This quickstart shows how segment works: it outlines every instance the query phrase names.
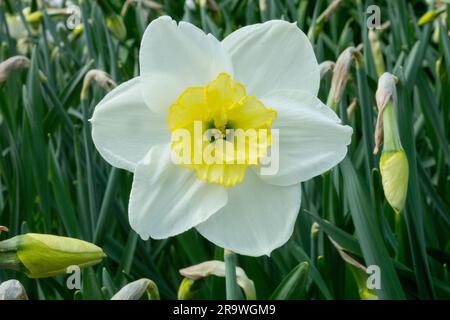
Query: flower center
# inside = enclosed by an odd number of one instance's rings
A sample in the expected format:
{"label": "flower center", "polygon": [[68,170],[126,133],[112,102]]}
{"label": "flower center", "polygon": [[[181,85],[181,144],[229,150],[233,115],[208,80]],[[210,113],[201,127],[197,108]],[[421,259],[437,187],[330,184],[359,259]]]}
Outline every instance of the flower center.
{"label": "flower center", "polygon": [[167,122],[172,135],[172,141],[171,145],[173,160],[179,165],[195,170],[197,178],[210,183],[222,184],[227,188],[243,181],[247,167],[258,165],[261,158],[266,156],[272,139],[270,129],[276,116],[276,111],[266,107],[263,103],[253,96],[247,96],[246,91],[243,85],[234,81],[227,73],[220,73],[217,78],[204,87],[189,87],[182,93],[174,104],[169,107],[169,114]]}

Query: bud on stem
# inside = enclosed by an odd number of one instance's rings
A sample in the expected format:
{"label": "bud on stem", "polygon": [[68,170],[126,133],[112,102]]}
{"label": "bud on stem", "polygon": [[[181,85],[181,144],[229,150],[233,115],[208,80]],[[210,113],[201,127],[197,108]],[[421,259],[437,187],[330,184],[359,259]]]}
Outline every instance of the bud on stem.
{"label": "bud on stem", "polygon": [[29,278],[40,278],[54,276],[66,273],[66,269],[71,266],[87,267],[92,266],[100,262],[105,256],[102,249],[93,244],[80,240],[71,238],[42,234],[30,234],[20,235],[0,242],[0,268],[4,268],[11,269],[25,273]]}
{"label": "bud on stem", "polygon": [[333,109],[336,112],[345,90],[347,83],[349,75],[350,68],[354,57],[354,53],[358,50],[353,47],[349,47],[341,53],[338,58],[334,67],[333,74],[330,91],[328,97],[327,101],[327,105]]}
{"label": "bud on stem", "polygon": [[380,171],[382,178],[382,183],[385,196],[390,205],[398,214],[404,207],[407,193],[409,172],[408,161],[404,150],[401,144],[396,113],[397,100],[396,87],[397,78],[390,73],[384,73],[379,80],[376,95],[377,106],[379,110],[375,135],[375,145],[374,154],[378,152],[380,144],[383,143],[383,149],[380,161]]}

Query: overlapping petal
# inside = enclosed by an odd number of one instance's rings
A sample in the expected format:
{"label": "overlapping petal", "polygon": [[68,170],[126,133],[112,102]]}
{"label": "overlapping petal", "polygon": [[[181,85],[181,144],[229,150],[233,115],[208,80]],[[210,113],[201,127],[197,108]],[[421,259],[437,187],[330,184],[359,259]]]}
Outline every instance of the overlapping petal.
{"label": "overlapping petal", "polygon": [[184,22],[177,23],[169,17],[165,16],[152,21],[144,33],[140,50],[140,74],[143,79],[141,89],[145,100],[149,107],[158,112],[164,112],[169,106],[175,102],[180,94],[189,87],[196,86],[203,86],[215,79],[220,72],[226,72],[233,76],[233,70],[229,56],[217,39],[210,34],[206,35],[203,31],[191,24]]}
{"label": "overlapping petal", "polygon": [[294,89],[306,91],[313,95],[317,95],[320,83],[320,72],[316,58],[308,38],[295,24],[279,20],[273,20],[268,22],[244,27],[234,32],[224,39],[222,43],[231,56],[234,70],[234,76],[235,80],[243,83],[249,94],[260,97],[272,91],[280,89]]}
{"label": "overlapping petal", "polygon": [[144,102],[140,93],[140,85],[141,79],[137,77],[120,85],[104,97],[104,98],[96,107],[91,121],[92,125],[92,135],[95,146],[104,159],[114,166],[120,168],[128,170],[133,172],[137,163],[145,156],[153,145],[165,143],[169,143],[170,139],[170,134],[164,116],[151,111]]}
{"label": "overlapping petal", "polygon": [[227,200],[227,191],[221,186],[207,183],[196,178],[194,171],[179,166],[173,163],[170,158],[170,146],[155,146],[137,166],[135,171],[129,205],[129,218],[131,226],[143,239],[153,238],[158,239],[170,237],[186,231],[204,221],[226,204]]}
{"label": "overlapping petal", "polygon": [[300,185],[282,187],[264,183],[249,169],[243,182],[228,190],[228,204],[221,209],[207,220],[196,227],[202,235],[215,244],[223,248],[230,249],[237,253],[252,256],[269,255],[272,251],[285,243],[292,234],[300,205],[301,194]]}
{"label": "overlapping petal", "polygon": [[261,175],[258,167],[256,171],[264,181],[277,185],[285,186],[305,181],[330,169],[339,163],[345,156],[347,152],[347,146],[350,142],[352,131],[351,127],[342,125],[340,120],[334,112],[316,97],[306,92],[291,90],[281,90],[262,97],[264,104],[273,108],[278,112],[278,116],[275,120],[273,127],[279,131],[279,169],[277,173],[272,175]]}

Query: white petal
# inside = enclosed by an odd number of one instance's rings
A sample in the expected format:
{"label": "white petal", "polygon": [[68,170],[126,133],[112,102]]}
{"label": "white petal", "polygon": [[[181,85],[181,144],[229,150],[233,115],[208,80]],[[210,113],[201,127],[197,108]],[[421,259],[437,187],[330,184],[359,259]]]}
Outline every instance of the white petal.
{"label": "white petal", "polygon": [[269,255],[275,249],[287,242],[293,232],[296,219],[300,208],[301,194],[300,185],[284,187],[276,186],[264,183],[249,169],[243,182],[228,190],[228,204],[206,221],[196,227],[201,234],[216,245],[233,251],[240,254],[251,256]]}
{"label": "white petal", "polygon": [[347,146],[351,141],[352,127],[341,125],[341,121],[334,112],[317,98],[305,92],[286,90],[282,90],[268,95],[262,98],[264,104],[273,108],[277,111],[278,115],[272,127],[279,130],[279,169],[277,173],[272,175],[260,175],[260,168],[255,169],[262,179],[273,184],[286,186],[310,179],[330,169],[343,160],[347,152]]}
{"label": "white petal", "polygon": [[92,135],[95,146],[104,159],[114,166],[120,168],[128,170],[133,172],[136,165],[148,152],[153,145],[164,143],[170,141],[170,133],[164,116],[153,112],[149,109],[143,101],[140,92],[140,78],[137,77],[120,85],[104,97],[104,98],[96,107],[91,121],[92,125]]}
{"label": "white petal", "polygon": [[208,184],[196,178],[194,170],[183,168],[171,162],[169,146],[155,146],[136,168],[129,203],[129,218],[131,226],[143,239],[153,238],[158,239],[170,237],[181,233],[204,221],[227,203],[227,192],[223,186]]}
{"label": "white petal", "polygon": [[259,97],[276,89],[293,89],[307,91],[313,95],[317,95],[320,83],[320,73],[317,61],[312,47],[306,35],[294,24],[279,20],[275,20],[264,23],[248,26],[237,30],[224,39],[222,43],[231,56],[236,80],[243,83],[250,94]]}
{"label": "white petal", "polygon": [[175,102],[179,95],[190,86],[203,86],[215,79],[220,72],[226,72],[233,76],[231,60],[219,41],[210,34],[206,35],[203,31],[189,23],[183,22],[177,23],[169,17],[165,16],[152,21],[143,35],[140,52],[140,71],[143,78],[142,94],[149,107],[158,112],[162,112]]}

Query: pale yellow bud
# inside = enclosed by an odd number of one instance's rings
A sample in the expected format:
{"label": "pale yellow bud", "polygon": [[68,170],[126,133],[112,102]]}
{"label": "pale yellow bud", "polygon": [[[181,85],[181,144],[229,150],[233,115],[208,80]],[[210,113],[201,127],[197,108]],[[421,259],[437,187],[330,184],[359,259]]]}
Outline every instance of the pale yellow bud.
{"label": "pale yellow bud", "polygon": [[431,10],[422,15],[419,20],[418,23],[419,26],[422,26],[428,23],[433,21],[443,13],[446,11],[446,7],[444,6],[440,8],[435,10]]}
{"label": "pale yellow bud", "polygon": [[156,285],[152,280],[143,278],[130,283],[125,286],[116,293],[110,300],[139,300],[146,292],[149,300],[159,300],[160,298],[158,287]]}
{"label": "pale yellow bud", "polygon": [[403,149],[395,152],[383,152],[380,161],[380,170],[382,178],[382,183],[386,199],[392,207],[398,212],[404,209],[408,186],[409,170],[407,157]]}

